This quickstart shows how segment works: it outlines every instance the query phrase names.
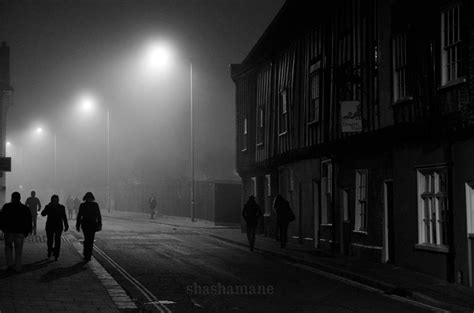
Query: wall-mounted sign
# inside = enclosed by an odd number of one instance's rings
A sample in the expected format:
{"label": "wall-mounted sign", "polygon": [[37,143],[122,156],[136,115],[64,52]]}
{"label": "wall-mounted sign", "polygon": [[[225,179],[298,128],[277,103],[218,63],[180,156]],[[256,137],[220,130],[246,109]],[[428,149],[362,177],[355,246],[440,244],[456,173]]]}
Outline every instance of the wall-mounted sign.
{"label": "wall-mounted sign", "polygon": [[362,132],[362,121],[361,116],[360,101],[341,101],[341,124],[343,133],[352,132]]}

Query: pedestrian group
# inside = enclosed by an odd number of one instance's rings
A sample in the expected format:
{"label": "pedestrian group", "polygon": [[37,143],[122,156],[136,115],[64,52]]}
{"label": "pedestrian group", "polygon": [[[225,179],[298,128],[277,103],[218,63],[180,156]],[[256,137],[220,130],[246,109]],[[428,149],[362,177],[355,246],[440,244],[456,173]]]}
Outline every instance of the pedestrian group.
{"label": "pedestrian group", "polygon": [[[67,215],[65,206],[59,203],[59,195],[52,195],[51,200],[41,212],[41,202],[36,196],[35,191],[32,191],[30,197],[26,200],[24,205],[21,201],[21,196],[19,192],[13,192],[11,196],[11,202],[4,204],[0,213],[0,230],[3,231],[5,240],[5,255],[8,271],[22,272],[22,255],[24,239],[29,235],[33,234],[36,235],[37,229],[37,218],[38,212],[47,217],[46,226],[45,228],[47,237],[47,254],[48,260],[52,256],[58,261],[60,254],[61,240],[62,232],[69,230],[68,217],[71,221],[76,211],[76,229],[79,233],[82,228],[84,238],[83,251],[84,261],[89,262],[92,256],[93,244],[96,232],[102,230],[102,220],[99,206],[95,201],[94,195],[89,191],[84,195],[82,204],[78,197],[74,199],[70,196],[66,199]],[[15,252],[13,258],[13,249]]]}
{"label": "pedestrian group", "polygon": [[[282,196],[278,193],[273,203],[273,210],[276,216],[277,239],[280,241],[280,247],[285,248],[288,241],[288,229],[289,223],[295,220],[295,216],[290,206],[290,203]],[[255,200],[255,196],[251,195],[248,199],[243,208],[242,215],[246,223],[247,238],[249,243],[250,252],[254,250],[257,227],[263,215],[260,207]]]}

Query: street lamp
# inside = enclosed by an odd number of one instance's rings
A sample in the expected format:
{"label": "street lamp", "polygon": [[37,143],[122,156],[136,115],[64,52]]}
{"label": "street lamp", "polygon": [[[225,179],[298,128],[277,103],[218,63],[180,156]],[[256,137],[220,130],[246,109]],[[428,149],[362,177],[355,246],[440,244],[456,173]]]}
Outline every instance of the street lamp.
{"label": "street lamp", "polygon": [[[110,144],[110,112],[109,107],[110,106],[106,105],[106,124],[107,146],[107,174],[106,197],[106,201],[109,214],[111,210],[110,199]],[[90,114],[93,112],[97,104],[97,100],[90,95],[85,95],[81,97],[79,104],[80,109],[83,113]]]}
{"label": "street lamp", "polygon": [[[171,63],[173,54],[170,46],[164,43],[160,42],[155,42],[149,45],[146,51],[145,59],[147,67],[154,69],[161,69]],[[190,128],[191,172],[191,211],[190,213],[192,222],[195,222],[195,188],[194,153],[194,143],[193,98],[193,65],[191,59],[185,59],[189,62],[190,96]]]}
{"label": "street lamp", "polygon": [[[53,132],[53,185],[55,190],[57,190],[57,137],[56,132]],[[34,130],[37,135],[41,135],[44,133],[44,129],[42,127],[38,127]]]}

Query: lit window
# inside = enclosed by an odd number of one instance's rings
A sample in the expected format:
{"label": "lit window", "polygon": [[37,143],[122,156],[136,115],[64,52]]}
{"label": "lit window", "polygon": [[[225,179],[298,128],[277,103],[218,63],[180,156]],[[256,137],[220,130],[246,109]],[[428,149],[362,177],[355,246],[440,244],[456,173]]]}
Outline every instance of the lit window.
{"label": "lit window", "polygon": [[281,135],[287,133],[288,127],[288,97],[287,90],[283,90],[280,94],[280,104],[279,125],[279,134]]}
{"label": "lit window", "polygon": [[419,242],[420,244],[443,245],[447,245],[447,201],[446,178],[446,168],[436,168],[434,169],[424,169],[418,171],[418,224]]}
{"label": "lit window", "polygon": [[257,145],[263,145],[264,141],[264,110],[263,106],[259,106],[257,110]]}
{"label": "lit window", "polygon": [[441,12],[441,71],[442,75],[441,80],[442,86],[460,77],[461,57],[460,19],[460,6],[456,5]]}
{"label": "lit window", "polygon": [[367,231],[367,184],[368,170],[356,170],[356,192],[355,215],[355,230],[362,231]]}
{"label": "lit window", "polygon": [[247,118],[244,118],[243,123],[243,128],[242,145],[242,151],[243,151],[247,150],[248,136],[248,122]]}

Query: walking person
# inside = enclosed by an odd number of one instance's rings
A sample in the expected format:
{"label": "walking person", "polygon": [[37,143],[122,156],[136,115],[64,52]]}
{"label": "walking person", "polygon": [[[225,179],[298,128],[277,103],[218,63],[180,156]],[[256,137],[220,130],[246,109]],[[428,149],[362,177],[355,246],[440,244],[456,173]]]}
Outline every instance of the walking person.
{"label": "walking person", "polygon": [[152,193],[148,201],[149,205],[150,215],[151,213],[150,218],[153,219],[156,212],[157,202],[155,197]]}
{"label": "walking person", "polygon": [[[22,254],[24,238],[26,238],[32,231],[32,222],[30,209],[25,205],[21,203],[21,196],[19,192],[13,192],[11,196],[11,202],[7,203],[3,205],[0,218],[2,231],[4,232],[5,238],[5,255],[7,266],[7,270],[12,270],[20,273],[22,269]],[[15,250],[15,260],[13,260],[13,246]]]}
{"label": "walking person", "polygon": [[85,261],[90,261],[91,259],[95,234],[98,230],[99,232],[102,228],[102,220],[99,205],[95,202],[95,198],[91,192],[87,192],[83,198],[84,202],[80,204],[79,209],[76,220],[76,228],[78,232],[82,229],[84,237],[83,254]]}
{"label": "walking person", "polygon": [[287,233],[288,231],[288,227],[290,222],[296,220],[293,211],[292,211],[288,201],[283,197],[279,193],[274,202],[274,210],[277,216],[277,223],[279,232],[280,242],[280,246],[285,249],[288,239]]}
{"label": "walking person", "polygon": [[74,204],[74,200],[71,195],[69,195],[66,201],[66,205],[68,213],[68,219],[71,220],[73,219],[75,211]]}
{"label": "walking person", "polygon": [[249,245],[250,251],[254,250],[256,230],[259,220],[262,215],[261,207],[256,203],[254,195],[250,196],[243,209],[242,215],[246,222],[247,234]]}
{"label": "walking person", "polygon": [[36,193],[35,191],[31,191],[31,196],[27,198],[25,204],[30,210],[32,220],[32,224],[33,234],[36,235],[37,231],[37,217],[38,213],[41,209],[41,204],[40,200],[36,197]]}
{"label": "walking person", "polygon": [[58,195],[53,195],[51,198],[51,202],[45,206],[44,210],[41,213],[42,216],[47,216],[46,226],[47,242],[47,251],[48,259],[53,255],[56,261],[59,259],[61,241],[61,237],[63,230],[66,231],[70,228],[69,227],[64,205],[60,204]]}
{"label": "walking person", "polygon": [[80,199],[76,196],[73,201],[73,210],[77,216],[78,210],[79,212],[79,207],[81,203]]}

